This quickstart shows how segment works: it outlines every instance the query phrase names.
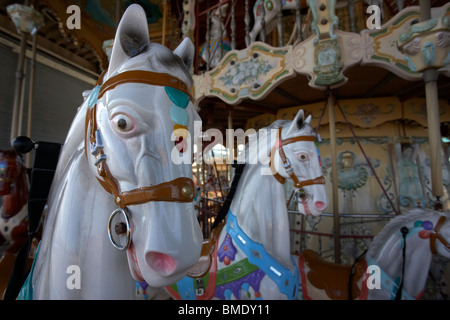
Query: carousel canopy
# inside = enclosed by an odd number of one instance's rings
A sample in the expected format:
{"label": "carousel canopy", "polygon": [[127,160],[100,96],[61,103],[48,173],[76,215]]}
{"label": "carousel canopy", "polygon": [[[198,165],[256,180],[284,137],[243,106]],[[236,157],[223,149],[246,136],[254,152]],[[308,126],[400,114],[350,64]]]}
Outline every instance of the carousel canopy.
{"label": "carousel canopy", "polygon": [[[161,43],[163,32],[163,21],[166,28],[166,41],[169,46],[172,38],[179,40],[181,36],[179,28],[180,22],[175,20],[181,15],[180,1],[146,0],[129,1],[125,0],[121,1],[93,0],[60,0],[56,1],[46,0],[36,0],[29,3],[44,17],[44,24],[38,31],[38,37],[37,41],[39,49],[51,52],[66,61],[70,61],[77,66],[97,75],[108,66],[108,59],[103,48],[104,42],[113,38],[115,33],[118,20],[128,6],[134,3],[141,4],[147,15],[151,40]],[[12,4],[23,4],[25,1],[0,0],[0,30],[13,36],[17,35],[15,27],[8,15],[6,8]],[[81,15],[81,28],[68,28],[67,23],[74,11],[67,10],[72,5],[79,6]],[[167,22],[163,20],[165,7],[167,11]]]}
{"label": "carousel canopy", "polygon": [[[173,50],[183,37],[182,28],[184,14],[182,2],[173,0],[142,0],[132,1],[124,0],[119,2],[103,0],[36,0],[29,3],[44,17],[44,24],[37,32],[38,49],[75,66],[90,74],[94,80],[108,66],[108,59],[104,49],[105,42],[113,38],[119,17],[130,4],[139,3],[147,13],[151,41],[163,43]],[[265,114],[276,115],[280,109],[308,105],[326,100],[326,92],[310,86],[308,76],[297,74],[270,88],[265,96],[257,99],[245,99],[233,105],[216,97],[206,96],[199,105],[204,128],[213,127],[225,130],[228,126],[228,118],[231,111],[233,128],[245,128],[251,118]],[[333,91],[338,99],[355,99],[389,97],[396,97],[401,101],[425,97],[425,88],[423,79],[407,80],[385,68],[357,63],[343,71],[348,82]],[[245,21],[247,17],[251,27],[254,23],[253,8],[256,1],[198,0],[195,10],[195,28],[190,36],[200,53],[202,45],[206,40],[208,30],[213,31],[210,21],[214,9],[224,4],[228,4],[228,9],[223,11],[222,20],[229,40],[233,33],[232,27],[234,19],[236,39],[235,50],[245,50]],[[347,32],[360,32],[366,27],[364,21],[369,16],[365,11],[368,4],[364,1],[355,1],[356,27],[351,31],[348,4],[338,5],[346,1],[337,1],[336,14],[339,20],[338,29]],[[18,2],[13,0],[0,0],[0,30],[12,37],[20,37],[6,10],[7,6]],[[283,11],[282,16],[284,45],[288,45],[288,40],[295,27],[295,9]],[[311,35],[311,20],[307,1],[300,1],[304,41]],[[82,28],[68,29],[66,23],[72,13],[66,9],[72,5],[77,5],[81,10]],[[450,79],[441,73],[437,81],[439,99],[450,100]],[[400,12],[395,1],[383,1],[383,24]],[[266,38],[265,42],[274,47],[279,47],[276,27]],[[202,74],[206,71],[203,61],[198,56],[195,73]],[[448,0],[430,1],[433,8],[443,7]],[[404,7],[419,5],[419,1],[404,1]],[[231,18],[231,9],[234,4],[234,18]],[[291,42],[290,45],[294,46],[299,43]]]}

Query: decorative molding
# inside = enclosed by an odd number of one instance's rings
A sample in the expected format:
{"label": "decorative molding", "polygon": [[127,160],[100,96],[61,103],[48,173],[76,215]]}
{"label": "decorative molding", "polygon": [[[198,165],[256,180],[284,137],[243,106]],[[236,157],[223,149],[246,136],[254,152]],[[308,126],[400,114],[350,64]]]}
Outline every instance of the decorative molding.
{"label": "decorative molding", "polygon": [[398,49],[406,54],[406,58],[410,70],[414,72],[421,72],[428,68],[434,68],[439,69],[450,64],[450,53],[448,49],[450,45],[450,17],[440,17],[424,21],[413,25],[404,33],[399,36]]}
{"label": "decorative molding", "polygon": [[[221,61],[217,67],[201,75],[194,75],[196,106],[206,97],[216,97],[231,105],[238,105],[243,99],[261,100],[282,82],[297,75],[305,75],[309,80],[309,86],[320,90],[331,89],[344,85],[348,80],[344,74],[347,69],[357,64],[374,66],[384,68],[408,81],[422,80],[421,69],[410,68],[412,59],[398,49],[400,44],[409,53],[421,53],[429,67],[438,67],[441,74],[450,77],[450,55],[448,51],[450,35],[448,30],[450,22],[450,2],[441,8],[432,8],[432,16],[441,27],[434,35],[434,42],[426,41],[421,48],[415,48],[415,36],[419,31],[430,32],[433,23],[416,25],[420,18],[419,6],[408,7],[400,12],[378,29],[366,29],[359,33],[353,33],[335,30],[331,15],[324,25],[320,20],[318,28],[319,37],[315,34],[294,46],[275,48],[261,42],[253,43],[248,49],[230,51]],[[331,10],[335,3],[330,0],[319,0],[315,10],[320,10],[324,5]],[[434,64],[439,59],[444,60],[445,66]],[[409,42],[399,44],[400,38]]]}
{"label": "decorative molding", "polygon": [[405,54],[398,50],[397,45],[398,40],[401,35],[407,32],[413,21],[420,19],[420,11],[418,6],[413,6],[405,9],[400,12],[391,19],[379,29],[375,29],[371,30],[367,29],[361,32],[366,51],[362,58],[362,65],[372,65],[387,69],[400,77],[412,81],[422,79],[422,74],[410,70]]}
{"label": "decorative molding", "polygon": [[[426,100],[423,98],[415,98],[402,102],[396,97],[385,97],[383,98],[353,99],[344,99],[339,101],[348,120],[352,125],[361,128],[374,128],[386,123],[404,119],[414,121],[424,128],[428,127],[426,108]],[[276,119],[293,120],[299,109],[303,109],[306,115],[312,115],[311,124],[315,128],[319,123],[319,119],[321,126],[329,124],[327,111],[321,118],[324,106],[324,102],[320,102],[301,106],[279,109],[276,116],[265,114],[249,119],[245,128],[253,128],[258,129],[262,126],[254,126],[262,119],[267,119],[268,115],[273,123]],[[439,114],[441,123],[450,122],[450,104],[445,100],[439,100]],[[340,113],[336,113],[336,123],[345,123],[345,120]],[[266,121],[267,125],[271,123]]]}
{"label": "decorative molding", "polygon": [[240,51],[236,50],[231,51],[223,58],[218,66],[210,71],[200,76],[194,76],[195,88],[196,106],[206,96],[215,96],[232,105],[238,104],[244,99],[259,100],[263,98],[274,88],[287,79],[291,78],[295,75],[291,60],[292,46],[277,48],[273,47],[261,42],[255,42],[248,48]]}

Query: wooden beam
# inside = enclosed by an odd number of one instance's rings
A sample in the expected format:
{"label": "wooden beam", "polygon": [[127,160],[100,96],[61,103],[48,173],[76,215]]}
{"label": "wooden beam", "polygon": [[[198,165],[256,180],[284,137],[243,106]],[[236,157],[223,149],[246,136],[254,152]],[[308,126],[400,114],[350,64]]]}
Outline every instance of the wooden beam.
{"label": "wooden beam", "polygon": [[[400,101],[405,101],[416,97],[425,95],[425,86],[423,82],[419,82],[418,84],[411,87],[405,90],[398,95],[400,99]],[[447,91],[450,87],[450,81],[442,83],[441,84],[438,80],[437,88],[440,94],[444,93],[448,92]]]}
{"label": "wooden beam", "polygon": [[[67,50],[63,48],[43,37],[38,35],[37,38],[37,49],[48,54],[77,68],[98,77],[98,74],[96,65]],[[8,35],[13,37],[17,39],[21,39],[14,26],[8,17],[0,15],[0,31],[2,31]],[[27,42],[30,47],[32,44],[31,40]]]}
{"label": "wooden beam", "polygon": [[395,74],[391,73],[389,73],[382,79],[373,87],[365,94],[363,98],[370,98],[374,96],[377,92],[393,79],[395,78]]}
{"label": "wooden beam", "polygon": [[290,94],[283,90],[278,87],[277,87],[272,91],[274,92],[291,101],[292,101],[292,103],[298,106],[300,105],[304,105],[305,103],[305,102]]}
{"label": "wooden beam", "polygon": [[405,101],[413,97],[416,97],[420,95],[420,94],[424,94],[425,89],[424,88],[424,83],[421,81],[419,81],[414,84],[412,84],[405,89],[398,92],[395,94],[399,97],[400,101]]}
{"label": "wooden beam", "polygon": [[258,112],[262,114],[267,113],[275,115],[277,113],[278,109],[271,106],[270,105],[259,102],[253,101],[252,102],[246,101],[243,101],[237,106],[245,109],[252,110]]}

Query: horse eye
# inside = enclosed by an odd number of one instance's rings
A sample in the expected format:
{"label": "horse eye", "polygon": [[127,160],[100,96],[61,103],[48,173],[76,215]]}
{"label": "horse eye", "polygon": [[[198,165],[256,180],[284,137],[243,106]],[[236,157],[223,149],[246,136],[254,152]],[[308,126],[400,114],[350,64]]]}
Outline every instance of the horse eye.
{"label": "horse eye", "polygon": [[303,162],[308,161],[309,159],[309,155],[306,153],[301,153],[297,154],[297,159]]}
{"label": "horse eye", "polygon": [[131,119],[126,115],[122,114],[117,114],[119,115],[114,116],[112,120],[117,130],[121,131],[122,132],[128,132],[132,130],[133,128],[133,123]]}

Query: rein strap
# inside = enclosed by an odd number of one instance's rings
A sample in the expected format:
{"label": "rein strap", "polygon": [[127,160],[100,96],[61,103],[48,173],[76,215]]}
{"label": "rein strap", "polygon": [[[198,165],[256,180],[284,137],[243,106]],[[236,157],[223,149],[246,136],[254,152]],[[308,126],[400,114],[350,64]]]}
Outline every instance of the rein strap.
{"label": "rein strap", "polygon": [[439,232],[446,220],[446,216],[441,216],[438,221],[434,229],[434,231],[430,236],[430,247],[432,254],[436,254],[437,253],[436,248],[436,242],[437,238],[447,249],[450,249],[450,244]]}

